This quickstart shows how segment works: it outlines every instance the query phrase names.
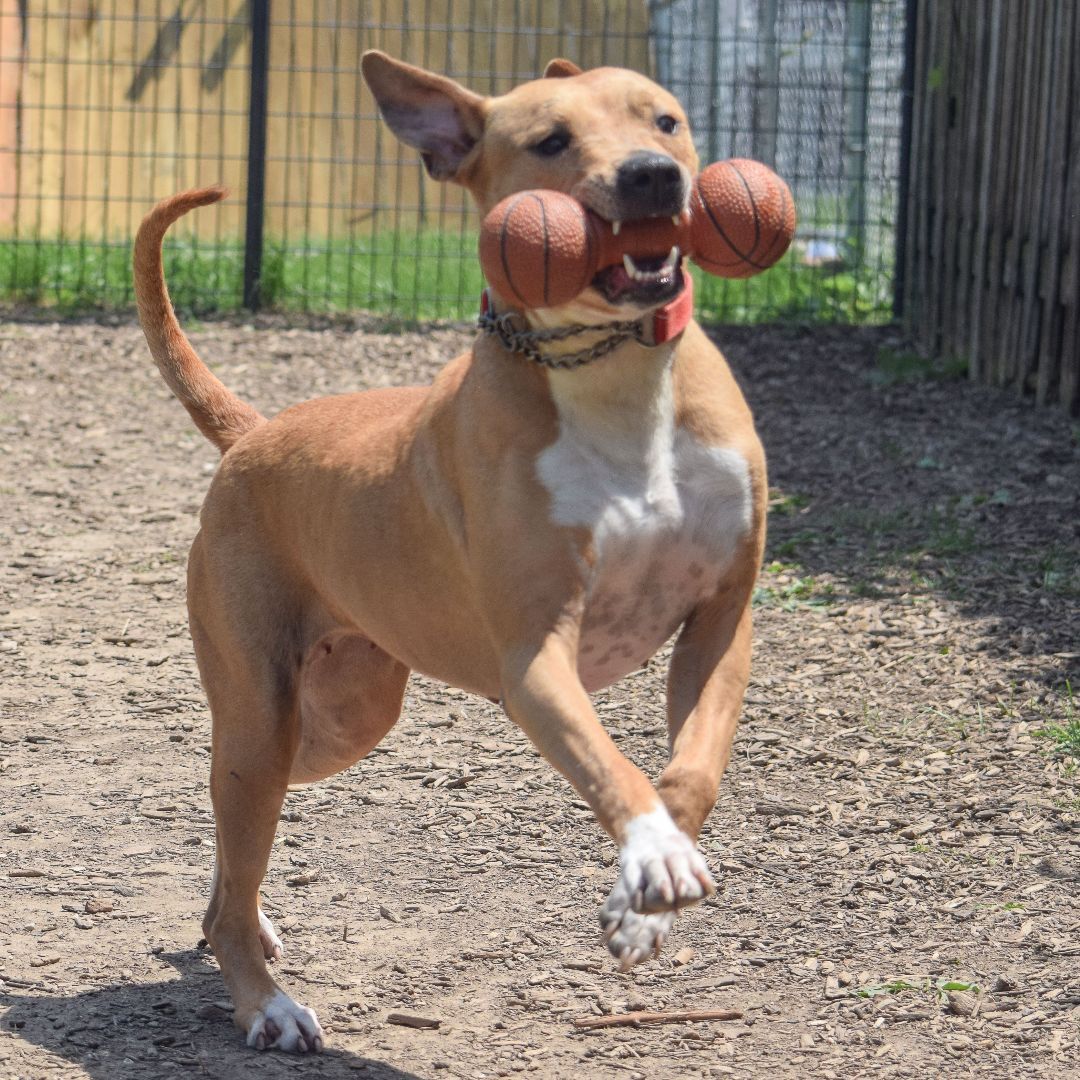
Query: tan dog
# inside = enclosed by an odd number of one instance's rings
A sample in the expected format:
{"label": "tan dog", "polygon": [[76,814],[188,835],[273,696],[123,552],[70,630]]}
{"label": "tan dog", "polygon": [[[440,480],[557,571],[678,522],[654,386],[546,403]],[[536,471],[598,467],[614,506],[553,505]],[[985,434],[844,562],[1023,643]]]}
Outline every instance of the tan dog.
{"label": "tan dog", "polygon": [[[217,864],[204,931],[219,961],[249,1046],[320,1050],[323,1036],[315,1015],[277,988],[266,967],[281,945],[257,901],[287,785],[325,778],[364,757],[396,722],[410,669],[501,702],[511,718],[571,783],[619,846],[621,871],[600,915],[609,949],[626,968],[658,952],[678,910],[713,892],[714,884],[695,842],[728,760],[749,671],[751,593],[762,551],[766,495],[765,463],[748,408],[722,357],[693,321],[665,344],[651,345],[651,316],[685,289],[677,254],[603,270],[584,294],[565,308],[512,314],[444,369],[431,387],[377,390],[302,403],[268,422],[222,386],[198,358],[174,317],[163,280],[159,245],[177,217],[224,194],[211,188],[165,200],[146,218],[135,245],[135,282],[142,325],[161,373],[201,430],[224,454],[205,503],[189,562],[189,622],[213,718],[212,795],[217,824]],[[551,63],[546,77],[489,100],[441,77],[372,52],[362,69],[389,126],[419,152],[432,176],[465,185],[483,212],[508,193],[537,186],[569,192],[611,221],[673,215],[684,209],[697,160],[683,112],[670,94],[642,76],[616,68],[582,72],[564,60]],[[671,759],[656,786],[620,753],[597,719],[588,695],[640,666],[678,629],[667,689]],[[642,332],[612,339],[611,323],[639,319]]]}

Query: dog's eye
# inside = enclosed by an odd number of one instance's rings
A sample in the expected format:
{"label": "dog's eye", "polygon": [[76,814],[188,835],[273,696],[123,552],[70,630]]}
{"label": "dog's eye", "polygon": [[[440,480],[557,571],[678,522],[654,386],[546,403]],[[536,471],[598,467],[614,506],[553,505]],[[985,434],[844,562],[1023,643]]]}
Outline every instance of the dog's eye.
{"label": "dog's eye", "polygon": [[679,121],[674,117],[666,114],[659,117],[656,122],[661,131],[666,134],[673,134],[679,128]]}
{"label": "dog's eye", "polygon": [[567,148],[571,141],[569,133],[564,131],[559,131],[550,135],[532,147],[533,152],[545,157],[555,157]]}

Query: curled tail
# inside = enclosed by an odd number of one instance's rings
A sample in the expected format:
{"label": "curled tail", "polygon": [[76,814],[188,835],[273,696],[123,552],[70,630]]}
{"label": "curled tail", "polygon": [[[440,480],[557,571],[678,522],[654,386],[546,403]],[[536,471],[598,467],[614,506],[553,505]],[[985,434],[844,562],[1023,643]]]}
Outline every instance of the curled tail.
{"label": "curled tail", "polygon": [[173,222],[194,208],[217,202],[227,194],[222,186],[183,192],[162,201],[144,218],[136,237],[133,256],[134,286],[141,325],[155,361],[168,386],[187,410],[198,428],[223,454],[247,432],[265,421],[261,414],[225,387],[200,359],[178,323],[165,285],[161,249],[164,235]]}

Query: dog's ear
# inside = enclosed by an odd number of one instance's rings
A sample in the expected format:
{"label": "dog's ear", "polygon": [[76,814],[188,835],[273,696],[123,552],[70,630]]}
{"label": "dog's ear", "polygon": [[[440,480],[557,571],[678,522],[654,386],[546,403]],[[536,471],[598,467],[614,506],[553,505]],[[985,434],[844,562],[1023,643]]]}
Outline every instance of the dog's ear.
{"label": "dog's ear", "polygon": [[485,98],[462,87],[450,79],[397,60],[377,50],[365,52],[361,60],[362,73],[377,102],[381,115],[396,136],[404,143],[418,150],[429,174],[437,180],[455,179],[464,161],[483,134]]}
{"label": "dog's ear", "polygon": [[557,58],[551,60],[547,65],[544,72],[544,78],[564,78],[579,75],[583,73],[582,69],[570,60],[563,58]]}

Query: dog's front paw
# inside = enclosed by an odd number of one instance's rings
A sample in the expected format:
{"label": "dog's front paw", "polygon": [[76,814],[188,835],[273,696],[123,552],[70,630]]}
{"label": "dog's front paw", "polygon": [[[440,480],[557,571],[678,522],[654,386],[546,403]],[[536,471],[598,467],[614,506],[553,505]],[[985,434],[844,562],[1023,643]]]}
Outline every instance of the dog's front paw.
{"label": "dog's front paw", "polygon": [[603,931],[603,939],[612,955],[619,961],[620,970],[625,972],[647,959],[658,956],[675,918],[675,913],[671,911],[648,914],[637,913],[631,906],[632,898],[620,877],[600,912],[600,920]]}
{"label": "dog's front paw", "polygon": [[690,838],[676,826],[665,808],[661,806],[651,813],[640,815],[629,822],[620,854],[620,877],[616,887],[629,894],[632,910],[648,913],[675,911],[698,902],[715,891],[715,883],[702,856]]}
{"label": "dog's front paw", "polygon": [[313,1010],[299,1004],[279,989],[255,1014],[247,1026],[247,1045],[259,1050],[274,1049],[298,1053],[321,1052],[323,1048],[323,1031]]}
{"label": "dog's front paw", "polygon": [[638,816],[628,823],[620,853],[620,876],[600,911],[604,940],[624,971],[659,953],[678,911],[715,891],[715,885],[703,858],[691,839],[677,827],[665,808],[661,806],[652,812]]}

